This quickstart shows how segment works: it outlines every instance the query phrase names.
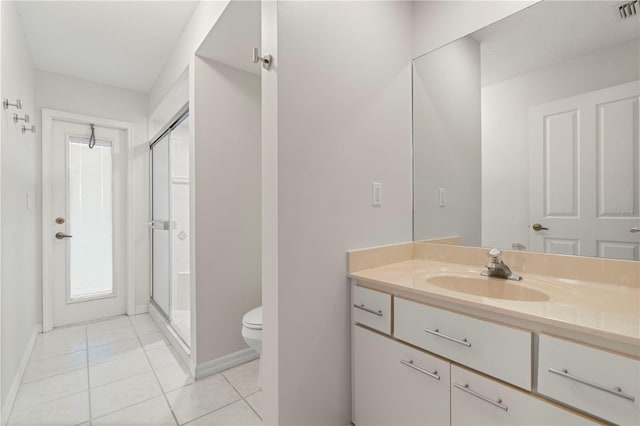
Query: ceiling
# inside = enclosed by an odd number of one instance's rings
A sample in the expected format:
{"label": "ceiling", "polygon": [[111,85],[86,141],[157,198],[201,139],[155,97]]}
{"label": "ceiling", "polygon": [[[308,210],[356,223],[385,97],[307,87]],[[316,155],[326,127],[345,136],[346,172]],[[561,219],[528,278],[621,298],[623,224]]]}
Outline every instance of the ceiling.
{"label": "ceiling", "polygon": [[261,46],[261,6],[259,1],[231,1],[222,15],[197,51],[199,55],[254,74],[260,75],[261,65],[252,63],[252,48]]}
{"label": "ceiling", "polygon": [[521,75],[584,55],[640,38],[640,24],[638,16],[622,21],[616,18],[614,7],[620,2],[604,1],[543,1],[472,34],[472,37],[481,43],[482,67],[482,86],[488,85]]}
{"label": "ceiling", "polygon": [[30,48],[36,69],[53,72],[112,86],[148,93],[178,40],[198,3],[197,1],[18,1],[16,5],[24,32]]}

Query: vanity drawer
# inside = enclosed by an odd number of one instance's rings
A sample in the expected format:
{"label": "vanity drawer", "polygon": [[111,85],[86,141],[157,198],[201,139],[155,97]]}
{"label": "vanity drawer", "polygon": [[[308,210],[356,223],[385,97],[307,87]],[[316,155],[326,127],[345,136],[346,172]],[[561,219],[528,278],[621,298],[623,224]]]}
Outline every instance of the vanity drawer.
{"label": "vanity drawer", "polygon": [[640,361],[613,353],[542,334],[539,337],[538,376],[538,392],[542,394],[617,424],[640,425]]}
{"label": "vanity drawer", "polygon": [[391,295],[356,285],[353,288],[353,309],[353,321],[367,326],[385,333],[391,334]]}
{"label": "vanity drawer", "polygon": [[394,337],[407,342],[515,385],[524,389],[531,390],[531,353],[532,339],[531,332],[500,325],[413,302],[396,297],[394,303]]}
{"label": "vanity drawer", "polygon": [[540,425],[551,426],[590,425],[597,424],[587,418],[535,397],[528,393],[490,379],[455,365],[451,365],[451,425]]}

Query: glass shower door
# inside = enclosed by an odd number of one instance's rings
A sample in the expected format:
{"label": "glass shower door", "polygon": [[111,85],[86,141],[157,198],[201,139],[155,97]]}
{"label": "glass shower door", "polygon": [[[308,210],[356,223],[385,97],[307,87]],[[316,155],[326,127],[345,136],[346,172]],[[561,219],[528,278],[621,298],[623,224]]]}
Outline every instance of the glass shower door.
{"label": "glass shower door", "polygon": [[171,261],[171,226],[170,207],[171,203],[169,133],[153,145],[151,150],[152,166],[152,220],[150,224],[152,232],[152,299],[165,316],[169,317],[170,307]]}
{"label": "glass shower door", "polygon": [[191,326],[190,233],[190,206],[189,155],[190,137],[188,112],[168,128],[165,134],[151,145],[152,191],[152,219],[150,224],[152,231],[152,300],[167,319],[178,336],[190,347]]}

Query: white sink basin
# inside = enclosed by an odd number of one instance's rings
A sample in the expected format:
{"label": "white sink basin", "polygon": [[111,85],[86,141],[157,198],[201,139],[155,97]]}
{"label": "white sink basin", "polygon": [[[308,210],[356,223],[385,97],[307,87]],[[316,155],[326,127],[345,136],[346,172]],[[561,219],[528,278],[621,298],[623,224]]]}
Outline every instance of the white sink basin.
{"label": "white sink basin", "polygon": [[523,285],[518,281],[509,280],[480,276],[458,275],[436,275],[426,277],[426,282],[431,285],[453,291],[478,296],[497,299],[518,301],[537,302],[548,301],[550,296],[541,291],[536,290]]}

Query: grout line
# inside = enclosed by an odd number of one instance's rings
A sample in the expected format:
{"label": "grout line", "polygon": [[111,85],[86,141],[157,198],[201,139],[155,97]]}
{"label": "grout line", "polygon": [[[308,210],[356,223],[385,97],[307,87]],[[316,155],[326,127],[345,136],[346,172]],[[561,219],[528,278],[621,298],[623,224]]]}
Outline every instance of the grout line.
{"label": "grout line", "polygon": [[64,371],[54,374],[47,376],[42,377],[35,380],[20,383],[20,387],[23,385],[29,384],[33,384],[41,381],[62,375],[71,373],[80,370],[84,368],[88,368],[88,366],[83,366],[85,367],[72,368],[74,369]]}
{"label": "grout line", "polygon": [[[233,384],[223,373],[229,370],[225,370],[220,373],[220,374],[231,386],[238,394],[241,398],[250,408],[258,417],[260,420],[264,420],[262,418],[254,408],[245,398],[248,397],[257,393],[261,391],[261,389],[246,396],[243,396]],[[244,364],[239,364],[242,365]]]}
{"label": "grout line", "polygon": [[14,410],[10,413],[12,414],[17,413],[28,410],[31,410],[40,406],[43,405],[51,403],[82,393],[87,392],[87,388],[82,390],[78,391],[58,397],[54,399],[38,403],[38,404],[27,407],[18,410]]}
{"label": "grout line", "polygon": [[224,405],[212,411],[199,416],[192,419],[180,426],[187,426],[197,420],[219,411],[223,409],[239,402],[242,401],[242,396],[241,399],[239,399]]}
{"label": "grout line", "polygon": [[[167,397],[166,393],[159,380],[156,372],[152,365],[146,350],[142,344],[140,337],[136,332],[137,338],[140,344],[143,348],[143,352],[151,368],[152,373],[155,379],[163,397],[168,407],[176,425],[180,425],[176,415]],[[128,319],[133,328],[133,323],[131,322],[131,318]]]}
{"label": "grout line", "polygon": [[[78,350],[67,352],[62,353],[44,358],[38,359],[34,359],[31,357],[29,361],[29,364],[41,362],[64,356],[66,356],[80,352],[87,350],[85,349],[82,349]],[[85,345],[86,347],[86,342]]]}

